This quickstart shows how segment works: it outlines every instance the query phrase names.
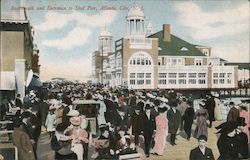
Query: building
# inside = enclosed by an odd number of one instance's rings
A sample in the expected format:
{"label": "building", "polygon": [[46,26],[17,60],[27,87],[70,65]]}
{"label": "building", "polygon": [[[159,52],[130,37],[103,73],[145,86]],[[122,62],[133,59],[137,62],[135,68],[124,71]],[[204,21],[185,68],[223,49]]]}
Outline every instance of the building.
{"label": "building", "polygon": [[[170,24],[163,24],[163,29],[160,31],[152,34],[152,26],[150,23],[146,26],[143,10],[138,5],[134,5],[129,11],[126,18],[127,20],[127,32],[125,36],[115,41],[115,52],[103,57],[99,54],[98,56],[93,55],[93,60],[98,58],[103,60],[99,66],[93,64],[93,68],[104,67],[103,74],[99,75],[95,74],[95,82],[100,83],[107,84],[111,86],[127,86],[131,89],[155,89],[159,88],[164,89],[200,89],[237,88],[237,83],[238,77],[237,73],[238,67],[237,65],[228,66],[224,65],[225,61],[217,57],[213,57],[211,53],[212,48],[210,47],[192,44],[176,36],[171,34],[171,28]],[[104,81],[100,81],[100,77],[108,77],[108,83]],[[95,52],[101,52],[100,50]]]}
{"label": "building", "polygon": [[0,99],[6,95],[12,98],[19,92],[23,98],[25,94],[25,86],[27,77],[29,70],[34,69],[35,72],[39,73],[39,55],[38,57],[39,50],[34,45],[33,39],[34,31],[27,18],[25,8],[20,7],[20,11],[2,12],[1,15],[1,49],[0,53],[1,57],[0,62],[0,73],[1,71],[0,78],[1,78],[0,83]]}

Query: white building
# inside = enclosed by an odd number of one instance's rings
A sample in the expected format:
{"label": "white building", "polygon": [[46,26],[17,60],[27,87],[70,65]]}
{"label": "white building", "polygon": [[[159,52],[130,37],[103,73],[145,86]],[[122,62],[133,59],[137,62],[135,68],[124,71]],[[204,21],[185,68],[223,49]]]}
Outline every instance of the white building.
{"label": "white building", "polygon": [[[103,71],[100,69],[102,65],[98,66],[98,59],[102,59],[101,53],[105,50],[99,47],[99,50],[94,52],[93,59],[93,71],[95,71],[93,82],[106,84],[113,86],[125,85],[132,89],[154,89],[158,88],[171,89],[201,89],[224,88],[237,88],[237,82],[238,78],[237,71],[237,65],[227,66],[224,63],[220,58],[211,56],[211,47],[190,44],[189,42],[182,40],[182,39],[171,34],[170,29],[171,29],[170,24],[164,24],[162,30],[153,34],[149,34],[152,30],[152,26],[149,22],[145,27],[145,17],[141,7],[134,5],[129,11],[127,17],[126,35],[120,39],[115,41],[115,53],[110,49],[108,54],[103,55]],[[99,42],[103,42],[104,36],[101,34],[99,38]],[[112,42],[111,34],[109,34],[108,42]],[[103,82],[101,79],[103,72]],[[100,74],[97,74],[98,70]]]}

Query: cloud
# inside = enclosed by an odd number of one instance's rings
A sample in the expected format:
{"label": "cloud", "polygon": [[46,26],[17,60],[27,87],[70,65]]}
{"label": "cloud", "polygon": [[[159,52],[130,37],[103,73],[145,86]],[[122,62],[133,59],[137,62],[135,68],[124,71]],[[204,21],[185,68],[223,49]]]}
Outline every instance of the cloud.
{"label": "cloud", "polygon": [[246,32],[247,31],[249,31],[249,5],[241,4],[243,5],[236,6],[232,9],[226,9],[221,11],[211,12],[206,12],[201,9],[198,5],[193,2],[184,2],[180,3],[176,3],[175,8],[178,13],[178,19],[182,25],[183,25],[191,29],[191,35],[193,39],[198,40],[202,40],[216,38],[224,36],[233,35]]}
{"label": "cloud", "polygon": [[68,35],[64,38],[53,40],[45,40],[41,43],[49,47],[55,47],[59,49],[70,49],[76,47],[81,46],[85,43],[86,43],[91,33],[91,31],[87,29],[80,27],[76,27],[68,33]]}
{"label": "cloud", "polygon": [[85,44],[92,33],[91,30],[92,30],[96,27],[104,27],[104,25],[110,25],[114,20],[117,14],[117,11],[107,10],[95,15],[88,15],[84,13],[78,12],[75,11],[70,14],[66,14],[54,12],[48,12],[45,17],[45,21],[43,23],[39,24],[34,27],[38,32],[51,32],[50,37],[53,37],[53,34],[58,34],[58,30],[57,32],[56,29],[61,29],[65,27],[69,24],[73,22],[76,22],[74,28],[70,31],[65,30],[65,32],[68,32],[66,37],[65,38],[53,39],[46,39],[42,41],[42,44],[49,47],[54,47],[58,49],[64,50],[68,50],[73,48],[76,47],[82,46]]}
{"label": "cloud", "polygon": [[102,27],[102,26],[111,24],[115,18],[117,14],[117,11],[110,10],[106,10],[96,15],[88,15],[84,13],[78,12],[75,11],[69,14],[65,14],[54,12],[48,12],[45,17],[45,21],[39,24],[34,26],[35,29],[39,31],[49,31],[62,28],[72,21],[76,21],[78,25],[83,25],[89,27]]}
{"label": "cloud", "polygon": [[52,78],[58,77],[65,78],[68,80],[79,80],[85,82],[90,79],[91,79],[91,62],[91,57],[81,57],[72,61],[66,61],[62,64],[52,63],[44,63],[41,68],[41,71],[40,76],[42,80],[42,81],[49,80]]}

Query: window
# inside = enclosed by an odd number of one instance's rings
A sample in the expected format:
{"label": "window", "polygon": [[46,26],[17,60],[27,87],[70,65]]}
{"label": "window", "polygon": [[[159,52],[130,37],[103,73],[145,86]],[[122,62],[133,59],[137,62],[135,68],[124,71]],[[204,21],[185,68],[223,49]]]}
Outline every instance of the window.
{"label": "window", "polygon": [[207,81],[203,79],[199,79],[198,82],[198,84],[205,84],[206,82]]}
{"label": "window", "polygon": [[196,78],[196,73],[189,73],[188,76],[189,74],[189,78]]}
{"label": "window", "polygon": [[218,78],[218,73],[213,73],[213,77],[215,78]]}
{"label": "window", "polygon": [[144,64],[145,60],[143,59],[141,59],[141,65],[144,65],[145,63]]}
{"label": "window", "polygon": [[167,73],[159,73],[159,78],[166,78],[167,77]]}
{"label": "window", "polygon": [[168,84],[176,84],[176,79],[169,79],[168,82]]}
{"label": "window", "polygon": [[135,78],[135,73],[130,73],[130,78]]}
{"label": "window", "polygon": [[151,78],[151,73],[146,73],[146,78]]}
{"label": "window", "polygon": [[198,73],[198,77],[201,78],[205,78],[206,77],[206,73]]}
{"label": "window", "polygon": [[137,80],[137,85],[143,85],[144,84],[144,80]]}
{"label": "window", "polygon": [[225,78],[225,73],[220,73],[219,76],[221,78]]}
{"label": "window", "polygon": [[213,82],[214,84],[218,84],[218,79],[214,79]]}
{"label": "window", "polygon": [[225,80],[223,79],[219,79],[219,83],[222,84],[226,83],[225,82]]}
{"label": "window", "polygon": [[137,78],[144,78],[144,73],[137,73]]}
{"label": "window", "polygon": [[147,85],[151,84],[151,80],[149,79],[147,79],[146,82]]}
{"label": "window", "polygon": [[186,78],[186,73],[179,73],[179,78]]}
{"label": "window", "polygon": [[166,84],[166,79],[160,79],[159,82],[159,84]]}
{"label": "window", "polygon": [[135,80],[130,80],[130,85],[135,85]]}
{"label": "window", "polygon": [[227,82],[229,84],[233,83],[232,82],[232,73],[227,73],[227,79],[228,77]]}
{"label": "window", "polygon": [[168,76],[170,78],[176,78],[176,75],[178,74],[174,73],[169,73]]}
{"label": "window", "polygon": [[186,84],[186,79],[179,79],[179,84]]}
{"label": "window", "polygon": [[140,65],[140,58],[137,58],[137,65]]}
{"label": "window", "polygon": [[195,65],[197,66],[201,66],[202,64],[202,59],[195,59]]}
{"label": "window", "polygon": [[151,60],[149,60],[149,65],[151,65]]}
{"label": "window", "polygon": [[196,79],[189,79],[189,84],[196,84]]}

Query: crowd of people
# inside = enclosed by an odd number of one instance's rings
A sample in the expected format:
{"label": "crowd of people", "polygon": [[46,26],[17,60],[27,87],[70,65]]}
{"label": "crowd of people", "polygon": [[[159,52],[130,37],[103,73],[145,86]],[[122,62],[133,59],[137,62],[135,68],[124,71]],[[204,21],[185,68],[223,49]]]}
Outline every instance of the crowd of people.
{"label": "crowd of people", "polygon": [[[141,90],[129,90],[126,88],[110,88],[103,86],[96,86],[65,82],[63,83],[50,83],[48,93],[44,94],[37,90],[30,90],[22,100],[19,94],[14,102],[7,99],[2,104],[1,109],[4,105],[5,113],[9,108],[14,106],[18,108],[13,118],[13,144],[18,148],[19,160],[32,160],[37,159],[37,145],[42,129],[49,133],[51,148],[55,153],[55,159],[77,159],[81,160],[90,158],[97,159],[119,159],[119,156],[131,154],[136,155],[139,148],[143,148],[146,157],[164,155],[164,151],[165,147],[168,142],[167,137],[170,137],[169,143],[173,146],[176,145],[176,136],[179,131],[183,131],[186,135],[188,141],[192,136],[198,140],[199,146],[191,150],[189,160],[208,159],[214,159],[213,151],[205,146],[208,139],[208,128],[211,128],[214,120],[222,120],[220,108],[220,101],[217,94],[210,95],[200,102],[198,109],[194,109],[193,102],[193,97],[176,93],[174,90],[157,90],[153,91]],[[226,122],[222,121],[221,125],[217,126],[219,137],[217,145],[220,153],[219,159],[222,160],[248,158],[249,128],[249,113],[246,106],[237,106],[231,101],[229,105],[230,109]],[[91,100],[98,102],[99,106],[96,113],[97,129],[94,136],[85,111],[75,107],[73,102],[78,99]],[[194,135],[191,135],[191,130],[195,120],[196,125]],[[88,155],[90,146],[94,146],[94,154]],[[6,114],[1,111],[1,120],[6,120]]]}

